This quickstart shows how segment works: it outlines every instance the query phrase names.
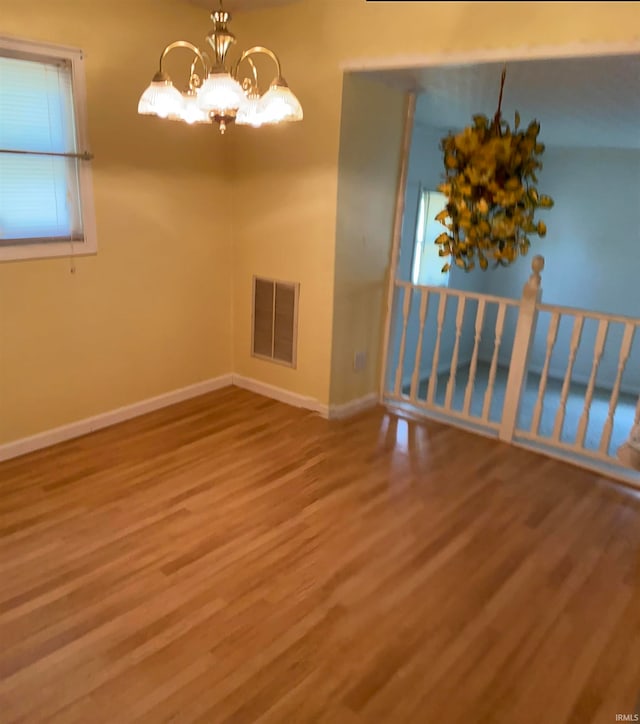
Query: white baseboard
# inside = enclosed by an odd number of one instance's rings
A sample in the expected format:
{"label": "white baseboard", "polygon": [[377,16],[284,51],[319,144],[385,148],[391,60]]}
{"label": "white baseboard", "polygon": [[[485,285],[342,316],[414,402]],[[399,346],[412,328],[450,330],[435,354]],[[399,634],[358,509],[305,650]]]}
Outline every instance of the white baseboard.
{"label": "white baseboard", "polygon": [[215,390],[234,385],[279,401],[292,406],[306,409],[316,412],[326,419],[343,419],[375,405],[378,400],[377,393],[372,393],[344,404],[329,406],[313,398],[305,396],[240,375],[227,374],[185,387],[46,431],[35,435],[0,445],[0,462],[48,447],[145,414]]}
{"label": "white baseboard", "polygon": [[362,397],[339,405],[330,405],[328,415],[329,419],[343,419],[354,415],[360,412],[373,407],[378,404],[379,399],[377,393],[370,393]]}
{"label": "white baseboard", "polygon": [[5,460],[60,443],[159,409],[164,407],[232,385],[232,374],[226,374],[125,406],[62,426],[28,437],[17,440],[0,446],[0,461]]}
{"label": "white baseboard", "polygon": [[232,384],[239,387],[284,403],[296,407],[307,409],[318,413],[325,418],[329,416],[329,410],[328,406],[314,398],[305,396],[271,385],[261,382],[257,380],[239,375],[232,374]]}
{"label": "white baseboard", "polygon": [[275,386],[264,383],[254,379],[233,374],[233,384],[237,386],[292,406],[316,412],[326,419],[344,419],[376,405],[378,401],[378,393],[370,393],[360,398],[339,405],[327,405],[314,398],[303,396]]}

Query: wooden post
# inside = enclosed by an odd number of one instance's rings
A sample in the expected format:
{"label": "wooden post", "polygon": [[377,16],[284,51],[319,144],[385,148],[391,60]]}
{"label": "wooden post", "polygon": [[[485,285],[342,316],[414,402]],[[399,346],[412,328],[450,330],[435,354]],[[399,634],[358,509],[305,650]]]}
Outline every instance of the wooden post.
{"label": "wooden post", "polygon": [[416,93],[412,92],[406,95],[405,113],[398,184],[396,194],[390,263],[387,279],[387,295],[382,339],[381,360],[381,367],[378,391],[379,400],[381,404],[384,398],[387,375],[393,311],[393,303],[398,264],[399,262],[405,199],[407,185],[409,161],[416,105]]}
{"label": "wooden post", "polygon": [[535,334],[537,315],[537,306],[541,297],[541,278],[540,274],[544,267],[544,257],[537,256],[532,259],[532,274],[524,286],[520,306],[510,363],[505,395],[503,413],[499,433],[499,439],[509,442],[513,439],[520,405],[521,396],[526,379],[529,355],[532,341]]}

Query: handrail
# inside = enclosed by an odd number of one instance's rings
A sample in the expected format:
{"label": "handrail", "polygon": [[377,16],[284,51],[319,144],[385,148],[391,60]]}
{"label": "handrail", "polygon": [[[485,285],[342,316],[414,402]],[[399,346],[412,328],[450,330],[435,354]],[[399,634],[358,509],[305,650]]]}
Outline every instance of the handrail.
{"label": "handrail", "polygon": [[604,319],[625,324],[631,323],[635,325],[640,325],[640,318],[623,315],[617,315],[604,312],[598,312],[590,310],[586,310],[576,307],[555,305],[542,303],[538,303],[536,307],[538,311],[556,312],[563,315],[581,316],[599,320]]}
{"label": "handrail", "polygon": [[[556,312],[562,315],[582,316],[597,320],[604,319],[625,324],[630,323],[640,327],[640,317],[635,317],[628,315],[622,315],[583,309],[582,308],[542,303],[536,303],[536,310],[552,313]],[[521,300],[459,289],[428,285],[418,285],[404,280],[395,280],[395,286],[406,289],[424,290],[449,296],[463,296],[474,299],[484,299],[488,301],[515,306],[519,306]]]}
{"label": "handrail", "polygon": [[406,281],[396,280],[395,286],[407,289],[426,290],[433,293],[444,294],[448,296],[465,297],[478,300],[483,299],[487,301],[513,306],[520,306],[520,300],[502,297],[475,292],[444,287],[424,285],[416,285]]}

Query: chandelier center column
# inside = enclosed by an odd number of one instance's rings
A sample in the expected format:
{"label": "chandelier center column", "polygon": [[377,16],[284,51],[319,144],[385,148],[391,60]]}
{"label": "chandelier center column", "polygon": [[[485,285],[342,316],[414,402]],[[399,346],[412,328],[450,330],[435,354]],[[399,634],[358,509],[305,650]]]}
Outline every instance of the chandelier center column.
{"label": "chandelier center column", "polygon": [[236,36],[228,29],[227,24],[231,19],[230,13],[221,9],[212,12],[211,16],[214,26],[213,31],[207,35],[207,40],[211,47],[214,53],[215,61],[213,71],[218,72],[222,71],[225,67],[226,56],[230,47],[236,43]]}

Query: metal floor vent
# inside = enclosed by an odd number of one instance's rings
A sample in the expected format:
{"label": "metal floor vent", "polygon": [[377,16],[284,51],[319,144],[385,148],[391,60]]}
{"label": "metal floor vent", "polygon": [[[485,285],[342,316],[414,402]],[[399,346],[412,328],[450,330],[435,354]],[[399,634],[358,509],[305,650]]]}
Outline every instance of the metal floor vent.
{"label": "metal floor vent", "polygon": [[254,277],[253,284],[252,352],[253,356],[294,367],[296,366],[297,320],[299,283],[282,282],[263,278]]}

